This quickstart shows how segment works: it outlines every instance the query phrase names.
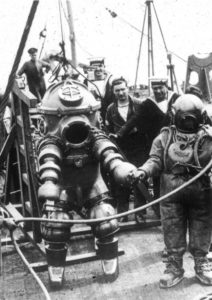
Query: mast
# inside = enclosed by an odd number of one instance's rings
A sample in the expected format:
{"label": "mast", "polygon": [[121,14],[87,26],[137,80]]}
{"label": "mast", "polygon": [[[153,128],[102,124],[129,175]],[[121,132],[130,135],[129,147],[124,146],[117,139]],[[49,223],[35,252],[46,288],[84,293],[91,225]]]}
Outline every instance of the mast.
{"label": "mast", "polygon": [[153,0],[147,0],[146,3],[148,10],[148,78],[151,78],[149,77],[154,76],[154,63],[153,46],[153,41],[152,24],[152,19],[151,6],[151,2],[152,4]]}
{"label": "mast", "polygon": [[69,37],[71,44],[72,61],[73,66],[76,68],[77,66],[76,49],[75,40],[74,26],[73,21],[73,16],[72,11],[71,2],[70,0],[66,0],[68,15],[68,22],[70,34]]}
{"label": "mast", "polygon": [[[179,93],[179,89],[175,73],[174,66],[172,62],[171,52],[169,52],[167,47],[161,27],[153,1],[154,0],[146,0],[145,2],[146,6],[145,11],[143,23],[143,28],[141,34],[141,38],[139,48],[139,52],[137,61],[136,76],[135,75],[134,92],[136,89],[137,79],[141,52],[142,40],[143,39],[146,16],[148,14],[147,18],[148,32],[147,36],[148,40],[148,81],[150,77],[155,75],[154,64],[153,42],[152,23],[152,17],[151,6],[152,6],[154,11],[159,28],[162,38],[167,55],[167,57],[169,64],[167,65],[168,73],[169,77],[170,75],[170,81],[172,90],[174,89],[174,85],[175,85],[178,93]],[[150,93],[150,83],[149,81],[148,85],[149,95]]]}
{"label": "mast", "polygon": [[16,74],[18,68],[23,52],[28,36],[34,17],[36,12],[39,1],[40,0],[33,0],[33,1],[28,17],[23,33],[21,39],[16,55],[9,77],[5,92],[2,100],[0,104],[0,112],[1,114],[4,110],[7,104],[10,92],[11,92]]}

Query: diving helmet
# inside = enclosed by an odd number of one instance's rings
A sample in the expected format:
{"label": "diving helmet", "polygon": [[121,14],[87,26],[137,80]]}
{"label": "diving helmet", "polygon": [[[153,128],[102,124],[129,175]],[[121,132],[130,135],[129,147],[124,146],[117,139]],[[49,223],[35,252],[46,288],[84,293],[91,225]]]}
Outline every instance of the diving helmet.
{"label": "diving helmet", "polygon": [[99,112],[101,105],[101,103],[95,99],[93,95],[84,84],[74,80],[68,79],[66,80],[49,86],[41,102],[38,106],[38,111],[42,117],[40,127],[41,133],[44,135],[53,135],[60,138],[70,144],[73,143],[81,146],[81,142],[86,140],[91,127],[100,127],[100,121]]}
{"label": "diving helmet", "polygon": [[196,133],[198,130],[201,123],[202,125],[205,121],[204,122],[205,111],[203,102],[196,96],[191,94],[185,94],[180,96],[172,106],[173,122],[176,127],[180,132],[187,133]]}

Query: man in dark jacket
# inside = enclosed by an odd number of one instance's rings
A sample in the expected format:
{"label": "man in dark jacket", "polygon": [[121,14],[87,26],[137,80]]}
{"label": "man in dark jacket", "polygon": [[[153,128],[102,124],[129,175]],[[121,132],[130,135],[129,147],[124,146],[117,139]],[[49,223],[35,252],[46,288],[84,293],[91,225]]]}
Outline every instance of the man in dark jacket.
{"label": "man in dark jacket", "polygon": [[170,122],[169,113],[171,106],[175,101],[179,95],[174,92],[168,90],[167,82],[167,78],[155,78],[151,80],[151,85],[154,95],[139,103],[139,106],[136,111],[120,129],[117,133],[117,137],[121,138],[125,137],[135,126],[141,130],[147,135],[148,139],[148,146],[150,151],[153,139],[157,136],[161,128],[166,125]]}
{"label": "man in dark jacket", "polygon": [[[113,137],[135,113],[139,107],[140,103],[140,100],[130,97],[128,90],[127,83],[125,79],[121,77],[112,81],[112,89],[115,96],[115,102],[109,105],[106,113],[105,124],[110,136]],[[120,139],[116,140],[116,142],[126,158],[130,162],[137,166],[142,162],[146,161],[147,157],[146,138],[144,134],[139,130],[135,127],[130,130],[130,131],[125,137]],[[117,201],[117,208],[119,213],[128,210],[129,206],[129,198],[132,191],[128,188],[124,187],[119,187],[115,186],[115,197]],[[141,205],[146,203],[144,197],[135,189],[135,206],[137,207]],[[137,214],[136,219],[138,220],[139,216]]]}
{"label": "man in dark jacket", "polygon": [[[149,153],[152,143],[154,139],[159,133],[162,127],[168,125],[170,122],[170,114],[171,107],[179,95],[174,92],[168,90],[168,82],[167,78],[153,78],[150,80],[153,93],[154,95],[141,102],[135,112],[116,133],[116,137],[119,139],[125,139],[130,131],[136,126],[139,130],[146,134],[147,140],[147,152]],[[155,199],[159,197],[160,191],[160,181],[159,177],[153,177],[153,190]],[[159,206],[154,207],[155,212],[159,215]]]}
{"label": "man in dark jacket", "polygon": [[28,52],[31,58],[29,61],[25,62],[17,74],[18,76],[22,76],[24,74],[26,75],[27,81],[29,88],[30,92],[37,97],[40,102],[42,98],[43,97],[46,90],[46,87],[44,77],[43,68],[46,68],[46,72],[50,69],[50,65],[46,62],[37,59],[37,51],[39,51],[35,48],[29,48]]}

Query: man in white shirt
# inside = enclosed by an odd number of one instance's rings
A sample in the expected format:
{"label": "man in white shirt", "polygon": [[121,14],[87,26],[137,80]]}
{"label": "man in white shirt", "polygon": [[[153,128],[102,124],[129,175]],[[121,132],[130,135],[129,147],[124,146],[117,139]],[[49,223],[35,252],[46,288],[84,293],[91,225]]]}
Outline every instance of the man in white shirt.
{"label": "man in white shirt", "polygon": [[[111,136],[115,137],[117,132],[121,129],[124,124],[134,115],[138,108],[140,104],[140,100],[131,97],[128,90],[127,81],[123,77],[112,80],[112,90],[115,96],[115,100],[107,109],[105,123],[107,130]],[[142,160],[144,162],[147,158],[146,144],[146,139],[145,135],[135,127],[130,130],[130,132],[122,139],[117,139],[116,142],[127,160],[137,167]],[[130,188],[123,187],[119,187],[115,186],[114,193],[114,197],[117,202],[117,209],[119,213],[128,210],[129,206],[129,199],[131,192]],[[135,192],[136,196],[135,205],[137,207],[146,203],[144,198],[136,189]],[[136,215],[136,220],[138,219],[138,215]]]}

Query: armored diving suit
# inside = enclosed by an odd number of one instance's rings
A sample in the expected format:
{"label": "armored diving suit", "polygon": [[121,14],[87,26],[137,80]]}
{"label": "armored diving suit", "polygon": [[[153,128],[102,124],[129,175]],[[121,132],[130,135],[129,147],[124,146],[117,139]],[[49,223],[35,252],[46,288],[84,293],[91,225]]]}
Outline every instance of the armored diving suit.
{"label": "armored diving suit", "polygon": [[[142,179],[155,175],[160,175],[160,190],[161,196],[166,194],[179,187],[201,171],[204,166],[210,161],[212,154],[212,128],[204,124],[205,114],[201,100],[193,95],[183,95],[178,98],[173,106],[173,125],[169,127],[164,127],[154,141],[150,153],[150,157],[145,164],[138,169],[135,177]],[[160,281],[160,287],[165,288],[173,286],[183,279],[183,256],[187,247],[186,239],[187,229],[189,236],[189,250],[194,257],[196,276],[202,283],[212,285],[212,270],[206,257],[211,243],[211,190],[209,174],[205,174],[196,181],[179,192],[161,202],[160,210],[165,244],[168,254],[166,269],[164,274]]]}
{"label": "armored diving suit", "polygon": [[[43,206],[42,215],[51,221],[41,223],[41,233],[46,245],[46,253],[50,278],[50,282],[54,284],[61,284],[62,280],[67,249],[66,245],[70,237],[70,224],[59,222],[54,224],[50,219],[67,220],[73,219],[72,212],[77,212],[81,217],[95,219],[114,215],[115,211],[109,202],[109,195],[107,187],[100,174],[100,166],[113,177],[118,184],[125,184],[129,171],[135,169],[133,165],[124,161],[123,157],[119,154],[117,148],[99,128],[99,112],[100,104],[88,90],[86,86],[76,81],[68,80],[49,87],[39,107],[42,117],[42,121],[40,125],[41,137],[37,145],[40,185],[38,193],[39,199]],[[92,225],[94,235],[97,240],[97,250],[102,262],[104,274],[110,281],[118,276],[118,261],[117,257],[118,245],[118,240],[115,235],[119,228],[117,220],[113,219]]]}

